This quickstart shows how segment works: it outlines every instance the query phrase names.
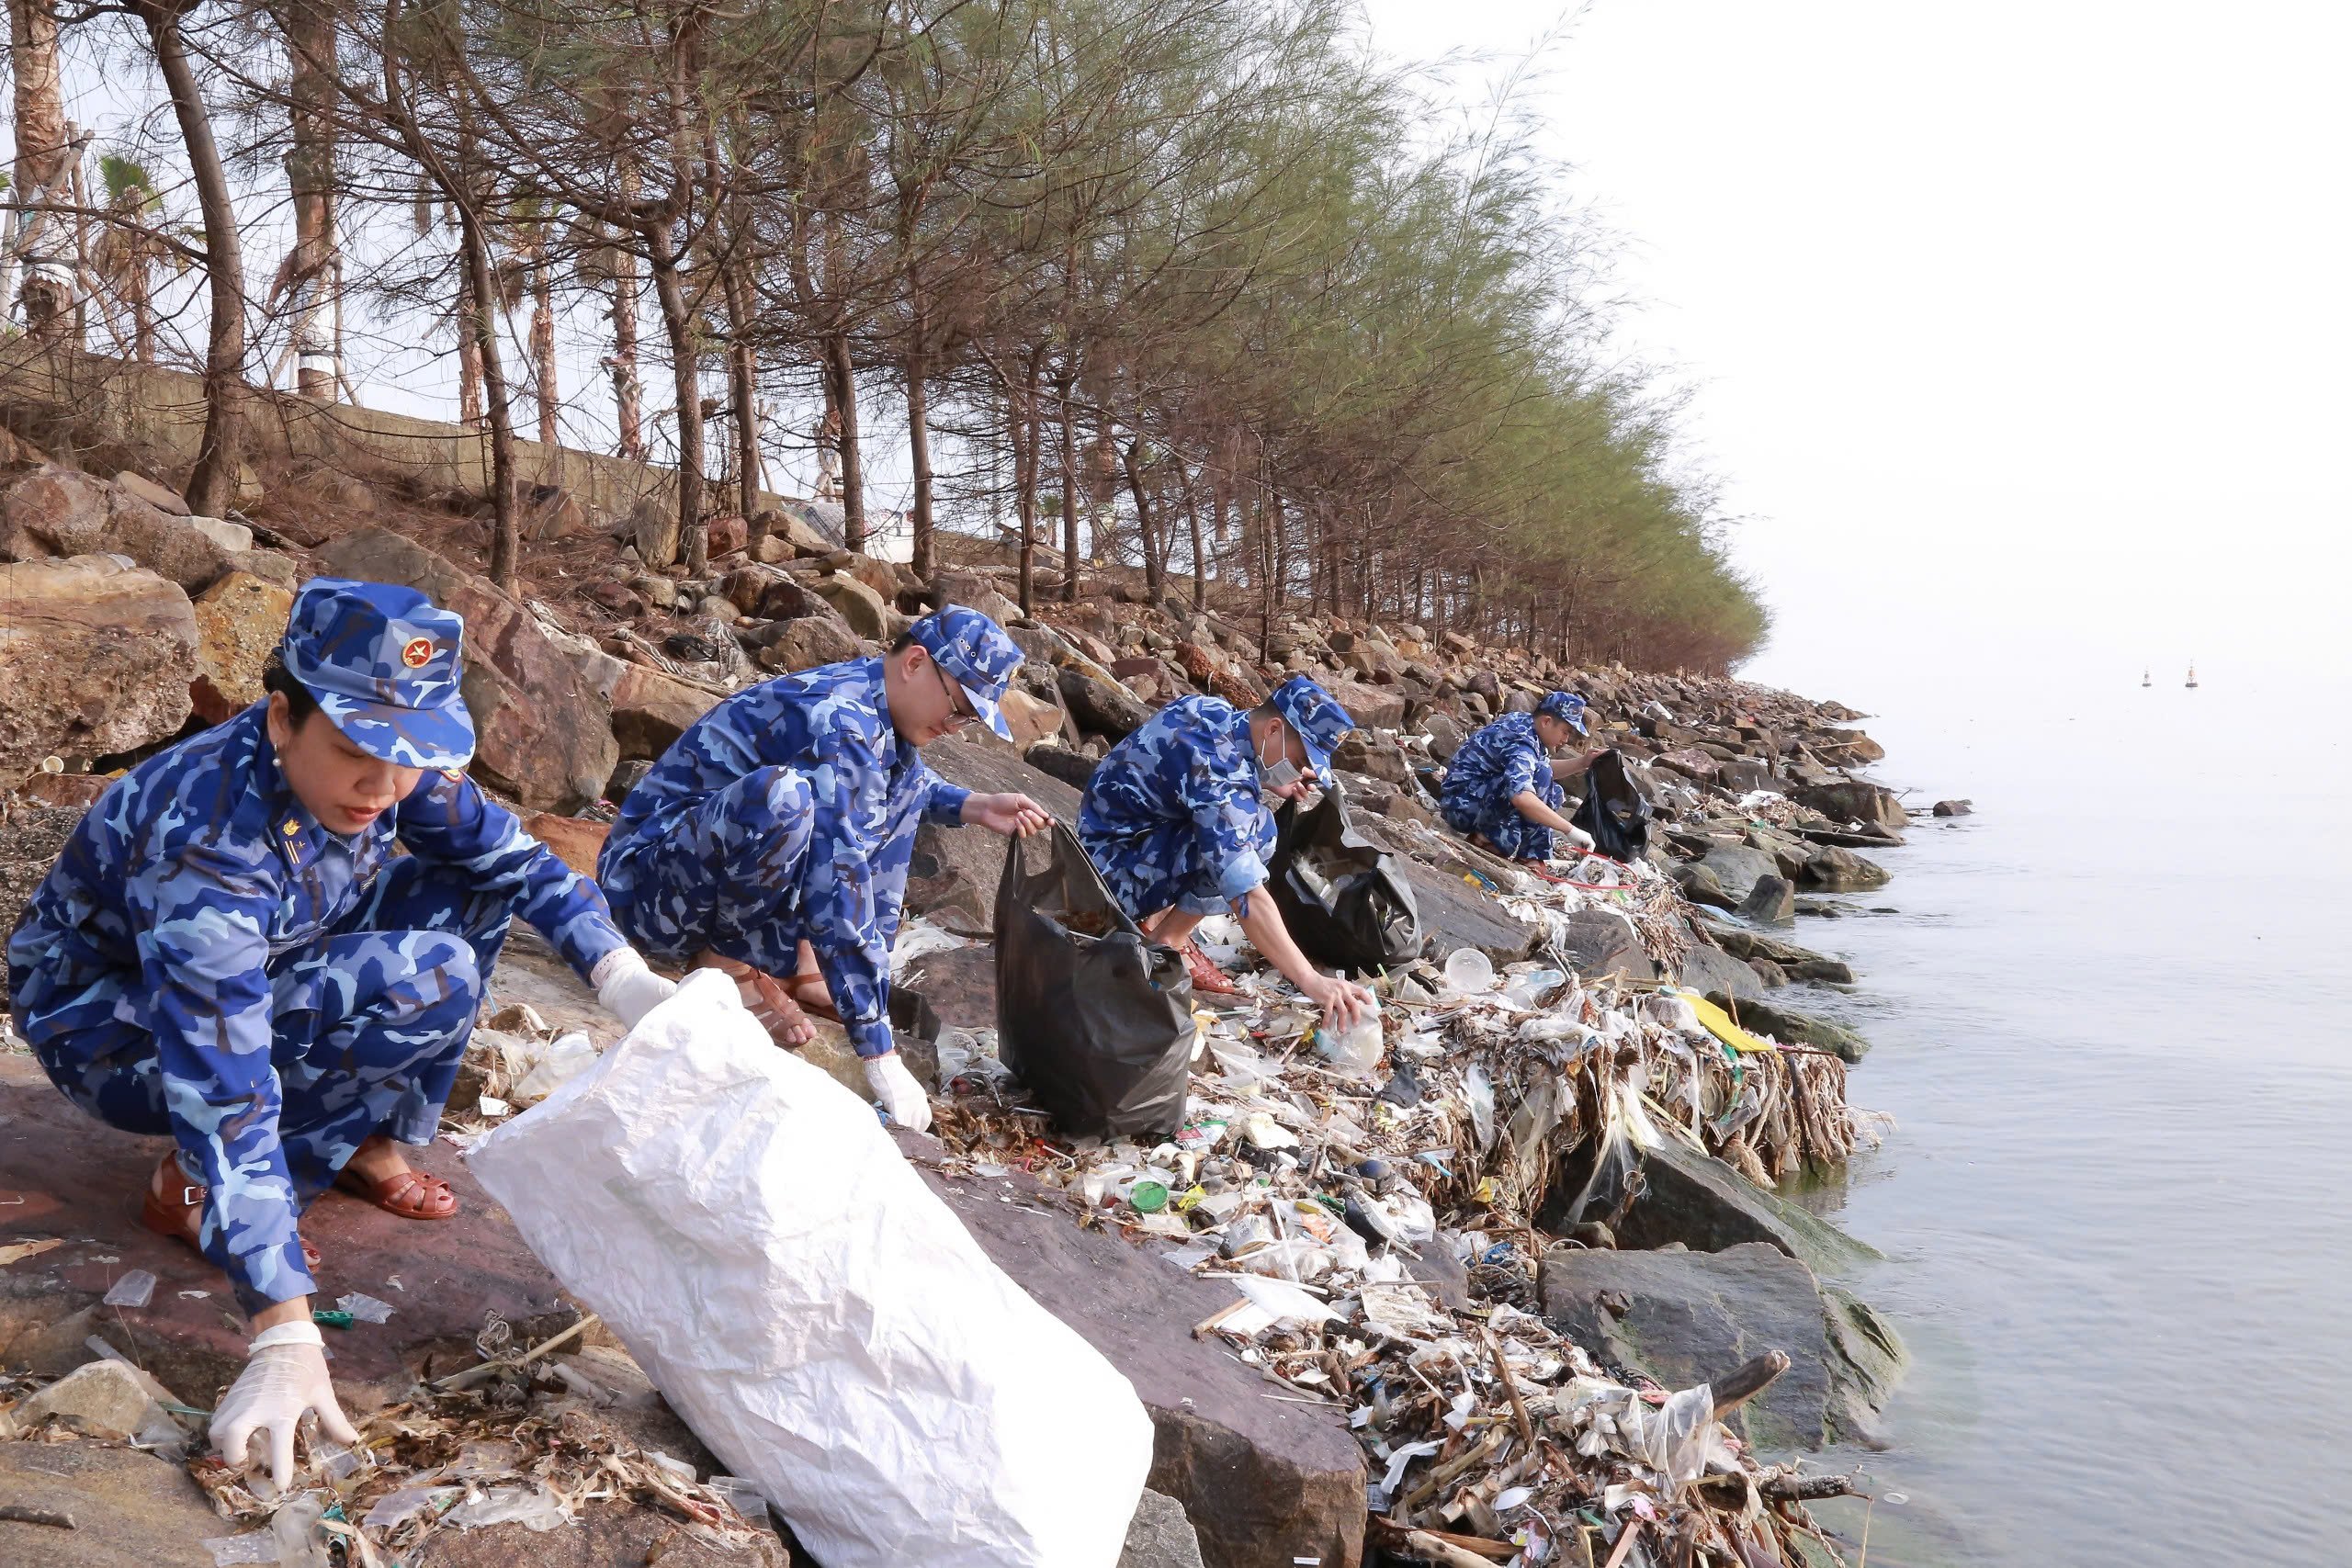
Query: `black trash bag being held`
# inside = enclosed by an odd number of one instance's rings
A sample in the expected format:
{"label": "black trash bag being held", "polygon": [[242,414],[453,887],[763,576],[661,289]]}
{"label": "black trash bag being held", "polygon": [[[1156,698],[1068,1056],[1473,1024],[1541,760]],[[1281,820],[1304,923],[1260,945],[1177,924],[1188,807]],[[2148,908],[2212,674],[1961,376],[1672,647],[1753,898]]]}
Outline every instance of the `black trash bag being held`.
{"label": "black trash bag being held", "polygon": [[1340,795],[1327,791],[1318,806],[1302,814],[1295,803],[1285,804],[1277,817],[1278,838],[1267,884],[1290,934],[1309,960],[1358,975],[1399,965],[1419,957],[1424,942],[1412,887],[1397,861],[1352,829]]}
{"label": "black trash bag being held", "polygon": [[1628,863],[1638,857],[1646,847],[1652,817],[1650,807],[1630,778],[1622,753],[1613,747],[1600,753],[1589,769],[1584,799],[1569,820],[1592,837],[1599,853]]}
{"label": "black trash bag being held", "polygon": [[1083,849],[1065,826],[1055,824],[1045,869],[1031,873],[1022,838],[1011,839],[995,908],[997,1007],[1001,1057],[1068,1136],[1171,1135],[1182,1123],[1195,1038],[1192,986],[1184,961],[1174,950],[1150,942],[1114,900]]}

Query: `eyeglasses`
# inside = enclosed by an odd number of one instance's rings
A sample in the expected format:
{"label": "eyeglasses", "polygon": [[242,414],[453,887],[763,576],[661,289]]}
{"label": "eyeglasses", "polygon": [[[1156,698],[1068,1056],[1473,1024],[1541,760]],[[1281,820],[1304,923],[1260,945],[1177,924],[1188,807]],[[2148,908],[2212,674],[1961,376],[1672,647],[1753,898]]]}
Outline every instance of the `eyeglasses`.
{"label": "eyeglasses", "polygon": [[932,664],[950,699],[950,712],[946,722],[952,729],[978,721],[978,716],[957,684],[950,679],[934,659]]}

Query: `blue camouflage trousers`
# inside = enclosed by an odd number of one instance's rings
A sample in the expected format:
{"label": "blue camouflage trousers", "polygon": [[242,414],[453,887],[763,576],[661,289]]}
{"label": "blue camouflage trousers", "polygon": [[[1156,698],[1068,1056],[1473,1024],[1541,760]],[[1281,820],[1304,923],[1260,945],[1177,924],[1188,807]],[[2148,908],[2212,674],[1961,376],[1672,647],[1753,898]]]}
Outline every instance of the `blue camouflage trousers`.
{"label": "blue camouflage trousers", "polygon": [[706,948],[773,975],[794,973],[804,911],[803,887],[815,817],[815,798],[808,779],[791,768],[773,765],[752,771],[697,801],[670,824],[666,832],[644,840],[604,886],[617,922],[640,952],[670,963],[687,964]]}
{"label": "blue camouflage trousers", "polygon": [[[1524,818],[1508,796],[1499,795],[1498,780],[1498,793],[1447,795],[1442,799],[1442,812],[1449,825],[1460,833],[1483,835],[1503,857],[1514,860],[1550,860],[1554,854],[1555,830]],[[1565,802],[1565,788],[1548,775],[1539,779],[1534,788],[1545,804],[1557,812]]]}
{"label": "blue camouflage trousers", "polygon": [[[452,871],[403,857],[388,866],[360,900],[314,942],[279,954],[268,964],[274,1004],[272,1061],[281,1085],[277,1133],[298,1210],[327,1188],[361,1143],[379,1131],[407,1144],[431,1142],[473,1027],[474,1018],[511,923],[513,895],[478,891]],[[51,1014],[64,1027],[30,1042],[58,1088],[83,1109],[119,1130],[146,1135],[178,1134],[184,1171],[202,1172],[205,1134],[174,1122],[153,1042],[143,1030],[118,1016],[115,998],[136,976],[101,979],[75,1005]],[[206,1224],[208,1254],[217,1216],[235,1216],[233,1201],[211,1204]],[[284,1247],[299,1270],[299,1242],[288,1234]]]}

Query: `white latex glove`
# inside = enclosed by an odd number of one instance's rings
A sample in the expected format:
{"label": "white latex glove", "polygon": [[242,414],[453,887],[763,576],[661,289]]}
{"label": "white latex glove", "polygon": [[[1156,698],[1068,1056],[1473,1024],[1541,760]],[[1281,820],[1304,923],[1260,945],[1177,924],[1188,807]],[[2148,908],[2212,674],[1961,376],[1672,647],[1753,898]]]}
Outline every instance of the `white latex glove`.
{"label": "white latex glove", "polygon": [[253,1340],[247,1366],[220,1401],[209,1429],[223,1460],[234,1468],[246,1468],[251,1438],[266,1435],[272,1477],[281,1493],[291,1485],[295,1475],[294,1434],[303,1415],[316,1411],[322,1434],[342,1444],[356,1444],[359,1436],[340,1410],[332,1388],[321,1331],[312,1322],[281,1324],[264,1331]]}
{"label": "white latex glove", "polygon": [[625,1027],[633,1030],[646,1014],[675,993],[677,984],[651,972],[639,953],[627,946],[613,951],[598,961],[590,975],[601,1006],[619,1018]]}
{"label": "white latex glove", "polygon": [[874,1094],[895,1123],[917,1132],[927,1132],[933,1121],[929,1099],[904,1064],[898,1053],[894,1051],[865,1061],[865,1075]]}
{"label": "white latex glove", "polygon": [[1571,825],[1565,831],[1565,836],[1580,849],[1589,851],[1595,848],[1595,840],[1590,834],[1580,829]]}

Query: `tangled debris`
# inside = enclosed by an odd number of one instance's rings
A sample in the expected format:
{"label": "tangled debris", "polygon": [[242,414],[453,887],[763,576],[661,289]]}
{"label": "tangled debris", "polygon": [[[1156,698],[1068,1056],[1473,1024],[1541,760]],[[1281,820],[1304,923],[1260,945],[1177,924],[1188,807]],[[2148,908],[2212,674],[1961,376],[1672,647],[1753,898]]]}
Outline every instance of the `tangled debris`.
{"label": "tangled debris", "polygon": [[[1764,1181],[1808,1164],[1837,1164],[1877,1137],[1876,1120],[1848,1106],[1842,1061],[1707,1022],[1690,997],[1650,984],[1573,975],[1557,960],[1516,963],[1499,973],[1467,950],[1382,976],[1379,1049],[1360,1055],[1324,1033],[1290,986],[1262,967],[1238,976],[1220,1011],[1203,1009],[1183,1127],[1166,1144],[1057,1140],[996,1063],[989,1031],[961,1032],[941,1050],[945,1093],[935,1126],[957,1158],[983,1175],[1018,1165],[1065,1192],[1080,1221],[1172,1242],[1170,1263],[1234,1283],[1238,1299],[1194,1331],[1219,1337],[1295,1397],[1342,1408],[1368,1457],[1374,1535],[1396,1554],[1441,1562],[1692,1562],[1702,1549],[1734,1563],[1796,1561],[1800,1538],[1823,1553],[1791,1471],[1759,1468],[1717,1418],[1766,1384],[1779,1369],[1752,1366],[1679,1393],[1613,1377],[1529,1309],[1549,1233],[1604,1246],[1640,1189],[1637,1150],[1680,1137]],[[1496,889],[1521,916],[1548,927],[1580,908],[1613,909],[1652,952],[1684,926],[1687,912],[1659,872],[1589,857],[1559,880],[1525,875]],[[1449,1305],[1419,1265],[1439,1249],[1464,1266],[1470,1291]],[[1201,929],[1203,951],[1224,966],[1244,961],[1234,932],[1215,919]]]}

